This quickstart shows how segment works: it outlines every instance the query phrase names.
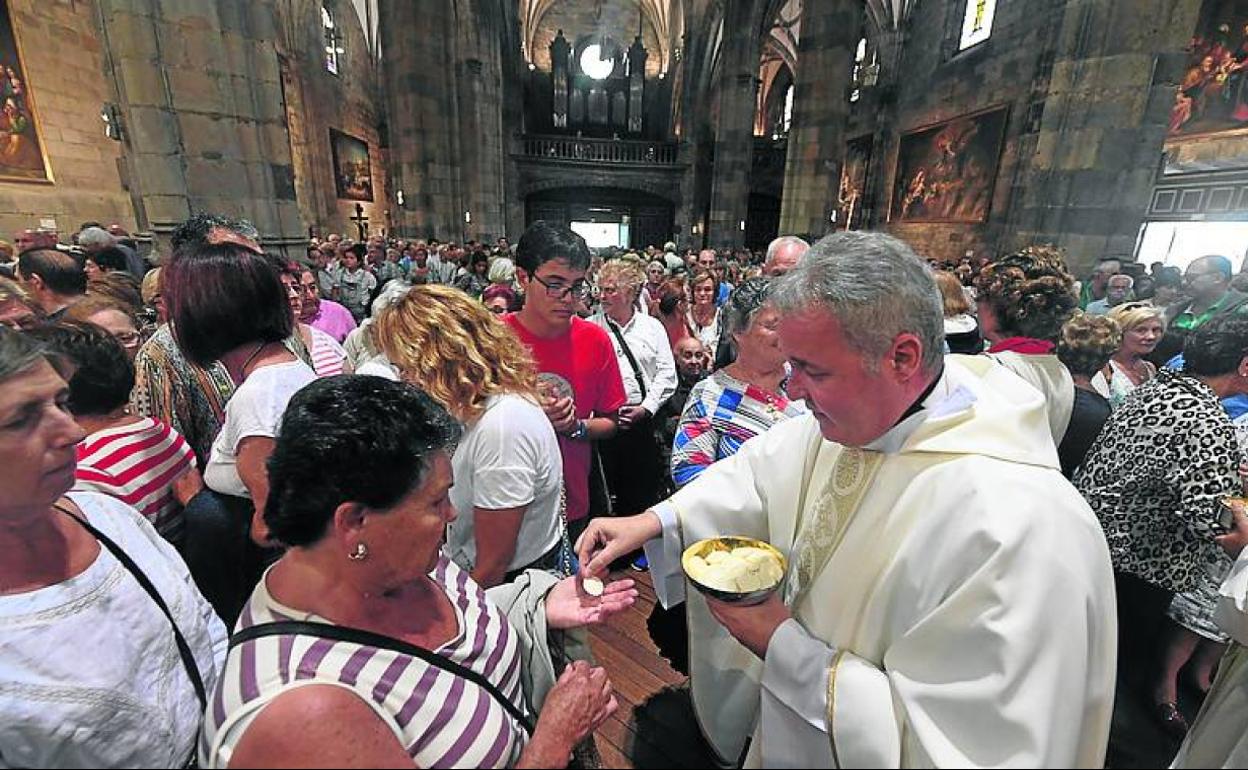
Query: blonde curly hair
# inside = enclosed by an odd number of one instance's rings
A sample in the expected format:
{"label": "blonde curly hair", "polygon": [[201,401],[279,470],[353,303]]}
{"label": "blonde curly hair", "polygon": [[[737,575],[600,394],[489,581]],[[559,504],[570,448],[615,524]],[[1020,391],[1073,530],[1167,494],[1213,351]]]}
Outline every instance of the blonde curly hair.
{"label": "blonde curly hair", "polygon": [[538,403],[536,367],[529,352],[512,330],[477,301],[449,286],[430,284],[413,286],[407,293],[378,316],[368,331],[373,345],[395,366],[403,380],[424,390],[463,423],[472,422],[484,412],[486,399],[494,395],[517,394]]}
{"label": "blonde curly hair", "polygon": [[1008,255],[983,268],[976,281],[978,301],[987,305],[997,321],[997,328],[1007,336],[1019,336],[1057,342],[1063,325],[1072,315],[1078,304],[1074,289],[1074,279],[1067,269],[1063,251],[1055,245],[1032,246]]}

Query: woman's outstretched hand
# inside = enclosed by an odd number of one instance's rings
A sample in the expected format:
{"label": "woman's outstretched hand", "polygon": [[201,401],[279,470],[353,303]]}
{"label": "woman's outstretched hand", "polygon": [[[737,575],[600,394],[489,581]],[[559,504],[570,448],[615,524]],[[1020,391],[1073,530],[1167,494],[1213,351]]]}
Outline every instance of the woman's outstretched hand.
{"label": "woman's outstretched hand", "polygon": [[606,583],[601,596],[590,595],[584,589],[580,575],[563,579],[547,594],[545,602],[547,625],[554,629],[569,629],[599,623],[611,616],[627,609],[635,603],[638,593],[631,578]]}

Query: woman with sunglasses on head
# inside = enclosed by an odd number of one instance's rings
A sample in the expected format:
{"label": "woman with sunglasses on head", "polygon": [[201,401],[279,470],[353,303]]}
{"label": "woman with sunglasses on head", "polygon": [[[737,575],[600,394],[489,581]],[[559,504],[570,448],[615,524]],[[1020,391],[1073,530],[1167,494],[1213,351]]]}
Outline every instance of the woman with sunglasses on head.
{"label": "woman with sunglasses on head", "polygon": [[1122,344],[1106,366],[1092,380],[1092,386],[1116,408],[1121,405],[1133,390],[1156,375],[1157,367],[1146,359],[1155,349],[1165,333],[1165,308],[1155,307],[1143,302],[1130,302],[1115,307],[1109,311],[1107,317],[1116,322],[1122,331]]}

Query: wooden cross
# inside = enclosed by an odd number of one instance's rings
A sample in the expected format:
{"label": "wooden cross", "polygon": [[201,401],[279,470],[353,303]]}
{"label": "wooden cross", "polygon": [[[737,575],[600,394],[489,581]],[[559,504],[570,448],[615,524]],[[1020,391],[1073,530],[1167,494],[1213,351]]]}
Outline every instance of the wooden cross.
{"label": "wooden cross", "polygon": [[364,241],[367,237],[367,226],[370,219],[364,215],[364,210],[362,204],[356,202],[355,209],[355,216],[350,218],[356,225],[358,230],[359,240]]}

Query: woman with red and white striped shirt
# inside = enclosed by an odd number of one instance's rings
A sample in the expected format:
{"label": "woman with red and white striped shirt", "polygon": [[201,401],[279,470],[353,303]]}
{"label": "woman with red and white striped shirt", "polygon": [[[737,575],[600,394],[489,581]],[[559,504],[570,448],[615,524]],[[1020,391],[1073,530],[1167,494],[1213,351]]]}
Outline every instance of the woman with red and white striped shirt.
{"label": "woman with red and white striped shirt", "polygon": [[140,512],[166,540],[180,547],[183,533],[182,508],[203,486],[193,452],[181,435],[162,422],[130,414],[129,397],[134,384],[134,368],[120,342],[101,328],[86,322],[65,322],[30,332],[73,365],[75,371],[69,383],[69,408],[79,426],[89,435],[76,446],[75,490],[94,491],[122,500]]}

